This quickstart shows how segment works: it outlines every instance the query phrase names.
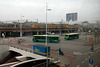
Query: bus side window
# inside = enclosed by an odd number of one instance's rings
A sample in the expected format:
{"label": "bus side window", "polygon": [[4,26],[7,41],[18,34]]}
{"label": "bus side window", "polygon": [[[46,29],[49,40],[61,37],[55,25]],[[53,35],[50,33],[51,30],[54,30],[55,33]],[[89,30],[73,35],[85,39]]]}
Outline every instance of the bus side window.
{"label": "bus side window", "polygon": [[57,40],[58,40],[58,37],[55,37],[52,39]]}

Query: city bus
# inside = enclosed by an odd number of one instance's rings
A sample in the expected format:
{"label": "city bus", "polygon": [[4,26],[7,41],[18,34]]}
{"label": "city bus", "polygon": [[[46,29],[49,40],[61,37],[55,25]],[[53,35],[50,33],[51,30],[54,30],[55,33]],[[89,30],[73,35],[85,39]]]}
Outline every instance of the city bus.
{"label": "city bus", "polygon": [[64,35],[64,39],[70,40],[73,39],[78,39],[79,37],[79,33],[69,33]]}
{"label": "city bus", "polygon": [[33,35],[33,42],[45,42],[46,40],[46,36],[47,36],[47,42],[51,42],[58,43],[60,40],[60,36],[58,35],[37,35]]}

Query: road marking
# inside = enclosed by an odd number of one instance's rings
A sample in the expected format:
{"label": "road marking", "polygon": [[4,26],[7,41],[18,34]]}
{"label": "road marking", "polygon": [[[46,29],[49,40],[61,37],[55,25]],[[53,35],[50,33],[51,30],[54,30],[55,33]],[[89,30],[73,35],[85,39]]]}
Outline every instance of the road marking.
{"label": "road marking", "polygon": [[84,62],[85,61],[81,62],[84,63]]}
{"label": "road marking", "polygon": [[85,55],[91,53],[91,54],[95,52],[89,52],[91,51],[84,53],[76,52],[72,52],[76,55]]}
{"label": "road marking", "polygon": [[98,52],[97,50],[96,53]]}
{"label": "road marking", "polygon": [[97,67],[98,67],[98,65],[94,66]]}
{"label": "road marking", "polygon": [[98,47],[93,50],[96,50],[100,48],[100,47]]}
{"label": "road marking", "polygon": [[92,53],[94,52],[90,52],[88,53]]}
{"label": "road marking", "polygon": [[77,67],[80,67],[80,65],[77,65]]}
{"label": "road marking", "polygon": [[75,57],[75,55],[72,55],[64,54],[64,56],[68,56]]}
{"label": "road marking", "polygon": [[84,59],[87,60],[87,59],[88,58]]}
{"label": "road marking", "polygon": [[87,54],[91,52],[86,52],[88,53],[84,53]]}

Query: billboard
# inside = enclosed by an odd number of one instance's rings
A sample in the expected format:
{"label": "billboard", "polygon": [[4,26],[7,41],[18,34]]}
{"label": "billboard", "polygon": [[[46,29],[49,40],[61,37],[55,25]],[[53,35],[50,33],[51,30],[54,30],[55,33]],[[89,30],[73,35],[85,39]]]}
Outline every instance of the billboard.
{"label": "billboard", "polygon": [[66,14],[66,21],[69,22],[70,20],[75,21],[77,20],[77,13],[70,13]]}

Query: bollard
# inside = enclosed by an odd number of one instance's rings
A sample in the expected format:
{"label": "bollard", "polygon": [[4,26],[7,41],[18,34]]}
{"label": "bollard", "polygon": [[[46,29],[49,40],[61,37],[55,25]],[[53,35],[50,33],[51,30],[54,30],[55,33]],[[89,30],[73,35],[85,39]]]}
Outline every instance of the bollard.
{"label": "bollard", "polygon": [[93,52],[94,48],[93,44],[91,47],[91,51]]}

